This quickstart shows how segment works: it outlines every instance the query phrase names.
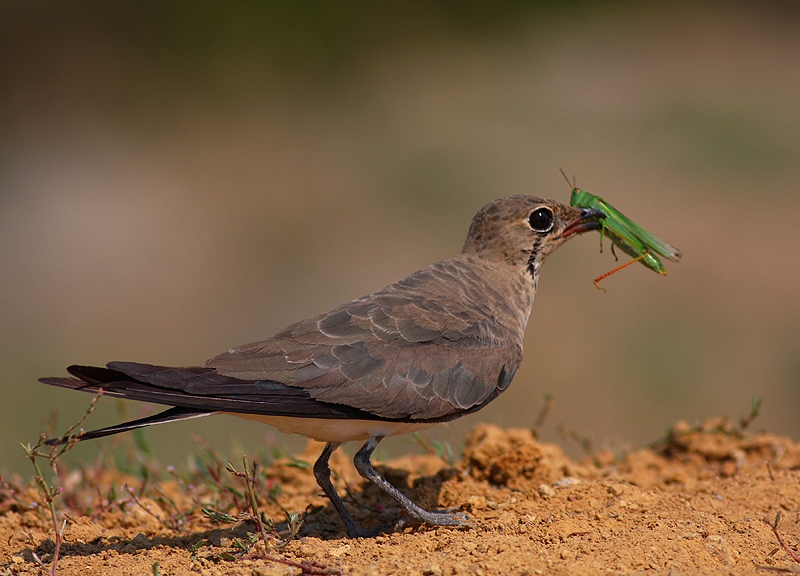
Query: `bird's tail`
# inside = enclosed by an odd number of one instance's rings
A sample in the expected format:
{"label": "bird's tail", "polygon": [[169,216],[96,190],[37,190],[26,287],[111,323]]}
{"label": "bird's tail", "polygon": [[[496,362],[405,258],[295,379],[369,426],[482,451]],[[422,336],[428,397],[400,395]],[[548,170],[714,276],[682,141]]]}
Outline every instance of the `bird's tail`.
{"label": "bird's tail", "polygon": [[[41,382],[56,386],[96,393],[103,391],[112,395],[125,397],[124,391],[128,385],[135,386],[139,384],[135,379],[119,371],[103,368],[84,366],[70,366],[69,372],[78,378],[40,378]],[[71,442],[98,438],[157,424],[188,419],[214,414],[216,411],[199,408],[176,406],[157,414],[96,430],[47,440],[46,444],[51,446],[65,444]]]}
{"label": "bird's tail", "polygon": [[45,443],[50,446],[62,445],[75,441],[80,441],[99,438],[136,429],[163,423],[191,419],[214,414],[214,412],[197,409],[180,407],[173,407],[157,414],[96,430],[87,432],[82,432],[74,435],[48,439]]}

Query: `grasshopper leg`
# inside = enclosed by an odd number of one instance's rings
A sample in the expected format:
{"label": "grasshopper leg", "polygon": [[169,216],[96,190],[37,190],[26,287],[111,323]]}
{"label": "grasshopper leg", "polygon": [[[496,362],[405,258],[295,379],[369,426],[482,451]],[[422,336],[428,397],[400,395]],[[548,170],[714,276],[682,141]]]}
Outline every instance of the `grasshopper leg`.
{"label": "grasshopper leg", "polygon": [[599,282],[610,276],[631,265],[643,259],[650,253],[646,250],[643,254],[636,258],[617,267],[612,270],[601,275],[594,280],[595,287],[604,292],[606,292],[605,288],[599,286]]}

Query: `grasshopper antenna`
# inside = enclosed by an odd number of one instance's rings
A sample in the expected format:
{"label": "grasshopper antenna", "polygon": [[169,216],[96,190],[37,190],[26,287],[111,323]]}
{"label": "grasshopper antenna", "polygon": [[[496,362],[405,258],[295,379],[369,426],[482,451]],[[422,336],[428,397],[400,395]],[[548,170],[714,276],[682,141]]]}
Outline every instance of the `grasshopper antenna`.
{"label": "grasshopper antenna", "polygon": [[561,173],[564,177],[570,187],[571,190],[575,188],[576,188],[576,178],[574,174],[571,182],[569,178],[570,177],[568,177],[563,169],[564,168],[559,167],[559,169]]}

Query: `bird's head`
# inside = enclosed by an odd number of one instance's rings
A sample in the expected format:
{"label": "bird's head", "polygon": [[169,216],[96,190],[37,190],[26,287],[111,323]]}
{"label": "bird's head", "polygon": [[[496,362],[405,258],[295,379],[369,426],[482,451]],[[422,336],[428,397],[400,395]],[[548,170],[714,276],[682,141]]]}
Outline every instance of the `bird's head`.
{"label": "bird's head", "polygon": [[601,229],[600,221],[606,216],[598,210],[574,207],[532,196],[516,195],[492,201],[479,210],[473,219],[462,253],[509,263],[514,266],[527,267],[535,278],[542,262],[565,241],[583,232]]}

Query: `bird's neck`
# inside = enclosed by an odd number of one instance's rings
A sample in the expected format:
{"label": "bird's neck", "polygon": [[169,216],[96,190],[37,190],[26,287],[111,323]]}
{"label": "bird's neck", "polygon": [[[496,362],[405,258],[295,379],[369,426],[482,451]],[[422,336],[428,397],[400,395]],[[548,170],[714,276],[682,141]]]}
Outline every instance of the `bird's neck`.
{"label": "bird's neck", "polygon": [[467,291],[466,296],[472,300],[472,305],[481,311],[494,322],[504,327],[513,338],[521,343],[534,300],[538,275],[538,266],[532,266],[532,271],[523,265],[512,265],[506,262],[480,258],[474,255],[463,254],[458,257],[470,271],[470,281],[481,288],[474,293]]}

